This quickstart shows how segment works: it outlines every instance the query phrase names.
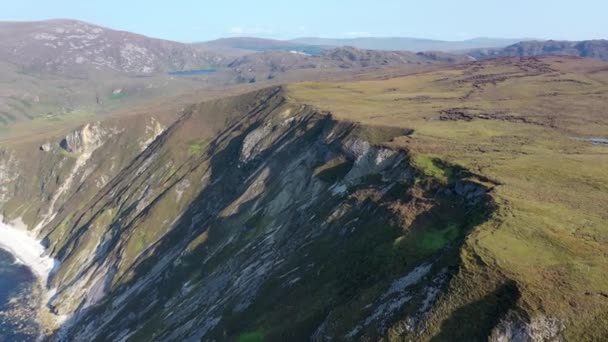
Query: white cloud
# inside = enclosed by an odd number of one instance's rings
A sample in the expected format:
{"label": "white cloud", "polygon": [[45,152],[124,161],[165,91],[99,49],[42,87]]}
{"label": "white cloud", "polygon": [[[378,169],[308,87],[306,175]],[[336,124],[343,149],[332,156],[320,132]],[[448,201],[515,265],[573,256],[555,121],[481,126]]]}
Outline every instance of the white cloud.
{"label": "white cloud", "polygon": [[274,32],[275,31],[269,28],[259,27],[249,27],[233,26],[235,27],[231,27],[228,31],[229,34],[235,36],[241,35],[256,36],[269,36],[273,34]]}
{"label": "white cloud", "polygon": [[238,27],[233,27],[229,29],[229,33],[235,35],[243,34],[244,33],[244,29],[241,27],[240,27],[236,26]]}

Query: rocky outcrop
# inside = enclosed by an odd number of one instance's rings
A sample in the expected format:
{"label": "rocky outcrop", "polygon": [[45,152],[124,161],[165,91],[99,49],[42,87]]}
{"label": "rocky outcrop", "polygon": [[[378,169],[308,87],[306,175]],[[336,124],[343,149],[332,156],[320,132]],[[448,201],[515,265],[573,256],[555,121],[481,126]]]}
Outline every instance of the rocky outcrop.
{"label": "rocky outcrop", "polygon": [[538,341],[551,342],[558,342],[565,341],[561,334],[564,328],[564,324],[560,320],[547,317],[536,317],[531,319],[526,322],[517,314],[511,313],[494,328],[489,339],[490,342],[534,342]]}
{"label": "rocky outcrop", "polygon": [[70,153],[91,153],[103,143],[103,141],[108,135],[106,131],[101,127],[99,123],[94,124],[87,124],[82,129],[76,130],[67,135],[60,143],[61,148]]}
{"label": "rocky outcrop", "polygon": [[18,179],[19,175],[18,171],[20,166],[19,167],[19,162],[12,152],[10,151],[0,149],[0,205],[2,205],[10,199],[11,195],[10,190],[13,182]]}

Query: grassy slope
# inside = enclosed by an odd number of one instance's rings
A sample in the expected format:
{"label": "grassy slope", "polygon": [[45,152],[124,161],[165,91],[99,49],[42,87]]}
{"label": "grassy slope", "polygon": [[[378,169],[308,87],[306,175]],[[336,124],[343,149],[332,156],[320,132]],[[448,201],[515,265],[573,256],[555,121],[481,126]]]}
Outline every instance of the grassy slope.
{"label": "grassy slope", "polygon": [[[267,71],[254,72],[257,81],[250,84],[239,80],[239,75],[227,68],[220,68],[216,74],[193,76],[178,76],[162,74],[155,74],[148,77],[133,77],[117,74],[97,74],[93,72],[80,78],[72,78],[49,74],[29,73],[11,64],[0,62],[0,111],[0,143],[13,143],[17,141],[37,139],[41,136],[53,137],[61,135],[86,123],[111,117],[119,117],[150,113],[157,115],[168,112],[177,112],[193,103],[199,103],[206,100],[241,94],[275,85],[291,82],[339,80],[350,80],[371,75],[400,75],[431,67],[427,65],[413,65],[399,68],[341,69],[304,69],[288,70],[278,74],[272,79],[267,79]],[[112,94],[117,89],[123,90],[118,94]]]}
{"label": "grassy slope", "polygon": [[[564,57],[560,58],[500,60],[468,64],[456,69],[442,69],[399,78],[337,83],[301,83],[290,86],[290,97],[330,111],[338,118],[371,124],[415,129],[413,135],[395,139],[392,144],[408,148],[416,155],[421,167],[427,166],[431,174],[436,171],[428,160],[435,157],[463,166],[500,183],[492,194],[500,207],[492,220],[482,225],[469,238],[462,252],[463,269],[454,283],[471,291],[460,296],[457,289],[445,297],[430,332],[437,331],[440,322],[444,324],[463,307],[490,291],[493,274],[482,274],[490,269],[515,281],[521,292],[519,307],[532,314],[544,314],[564,320],[569,338],[603,336],[608,328],[608,282],[605,277],[608,272],[608,227],[608,146],[597,146],[573,138],[604,137],[608,134],[608,116],[604,110],[608,99],[608,69],[604,63]],[[479,257],[482,262],[469,262]]]}
{"label": "grassy slope", "polygon": [[69,126],[68,129],[103,117],[102,115],[122,110],[130,110],[160,96],[165,97],[181,93],[186,89],[203,88],[207,86],[206,80],[193,77],[176,77],[161,74],[148,77],[132,77],[116,74],[105,74],[87,75],[80,78],[71,78],[47,74],[29,73],[24,72],[11,65],[0,63],[0,75],[4,81],[0,83],[0,140],[17,136],[37,135],[35,132],[43,132]]}

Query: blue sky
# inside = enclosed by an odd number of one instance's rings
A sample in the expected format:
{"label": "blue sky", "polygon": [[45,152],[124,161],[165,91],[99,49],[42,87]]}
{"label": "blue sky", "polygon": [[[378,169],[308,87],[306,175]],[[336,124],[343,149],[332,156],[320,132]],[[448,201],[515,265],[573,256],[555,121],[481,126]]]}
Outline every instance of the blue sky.
{"label": "blue sky", "polygon": [[199,41],[230,36],[254,36],[283,39],[305,36],[340,37],[367,36],[403,36],[451,40],[458,40],[476,37],[493,37],[516,38],[529,37],[578,40],[608,38],[608,24],[605,17],[608,12],[608,0],[419,0],[415,1],[403,0],[309,0],[301,1],[241,0],[215,1],[173,0],[105,0],[101,1],[75,0],[2,0],[0,20],[36,20],[54,18],[70,18],[83,20],[109,27],[145,34],[151,36],[182,41]]}

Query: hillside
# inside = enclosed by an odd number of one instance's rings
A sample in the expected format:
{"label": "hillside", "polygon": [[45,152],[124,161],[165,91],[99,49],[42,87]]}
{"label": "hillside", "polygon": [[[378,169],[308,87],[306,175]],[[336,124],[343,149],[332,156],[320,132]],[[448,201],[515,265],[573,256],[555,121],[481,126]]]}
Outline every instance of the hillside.
{"label": "hillside", "polygon": [[[252,89],[286,82],[335,79],[348,79],[373,71],[389,74],[409,72],[431,66],[456,63],[465,57],[434,53],[421,55],[403,52],[381,52],[345,48],[333,50],[320,56],[311,56],[303,54],[278,51],[259,53],[249,53],[233,59],[225,66],[201,72],[165,73],[156,73],[145,76],[134,76],[119,72],[93,75],[82,73],[75,77],[54,73],[26,71],[13,64],[0,62],[0,74],[6,82],[0,84],[0,138],[17,129],[28,129],[29,124],[42,127],[49,124],[64,125],[118,112],[124,112],[139,106],[145,106],[148,101],[160,101],[164,98],[174,102],[174,97],[196,93],[201,94],[230,93],[233,88],[248,87]],[[17,128],[15,124],[21,124],[22,128]]]}
{"label": "hillside", "polygon": [[227,66],[245,80],[257,80],[272,79],[283,73],[310,70],[347,70],[351,73],[367,68],[386,69],[404,67],[412,68],[432,65],[451,64],[470,60],[465,56],[442,53],[415,53],[403,51],[384,51],[366,50],[348,47],[325,50],[318,55],[309,55],[304,53],[277,51],[249,54],[234,60]]}
{"label": "hillside", "polygon": [[520,42],[501,49],[485,49],[472,51],[470,55],[477,58],[511,57],[516,56],[522,57],[533,56],[561,55],[608,60],[608,40],[570,41],[556,41],[550,40],[548,41],[534,41]]}
{"label": "hillside", "polygon": [[385,76],[350,82],[308,82],[264,89],[187,106],[178,114],[151,112],[88,123],[70,132],[0,142],[0,209],[5,222],[24,222],[46,245],[58,264],[45,287],[51,294],[40,313],[54,340],[229,340],[233,341],[338,340],[437,341],[470,340],[603,340],[608,320],[606,244],[608,146],[598,143],[608,130],[603,104],[608,100],[608,65],[599,61],[565,57],[512,58],[445,66],[400,77]]}
{"label": "hillside", "polygon": [[0,138],[17,129],[31,129],[27,126],[67,125],[84,120],[93,120],[94,118],[144,105],[149,101],[170,97],[189,92],[206,90],[210,92],[214,92],[237,82],[234,75],[229,72],[204,75],[180,76],[165,74],[155,74],[144,77],[134,77],[121,73],[109,73],[96,75],[84,74],[74,77],[43,72],[26,72],[17,65],[0,62],[0,75],[4,81],[0,85]]}
{"label": "hillside", "polygon": [[311,51],[294,47],[292,43],[252,38],[234,38],[203,44],[185,44],[146,37],[138,34],[117,31],[79,21],[67,20],[52,20],[37,22],[0,22],[0,75],[4,81],[0,86],[0,136],[8,136],[16,130],[29,130],[27,122],[36,127],[71,125],[71,122],[82,122],[99,116],[140,106],[153,99],[170,98],[184,93],[225,91],[243,84],[256,83],[251,89],[287,82],[351,77],[370,67],[386,69],[396,67],[411,69],[421,66],[456,62],[459,58],[442,55],[416,55],[405,52],[376,52],[345,48],[324,52],[318,49],[313,57],[301,51]]}
{"label": "hillside", "polygon": [[203,51],[186,44],[151,38],[131,33],[117,31],[74,20],[52,20],[36,22],[0,22],[0,73],[3,81],[0,85],[0,136],[4,136],[16,130],[30,130],[31,127],[15,127],[24,123],[36,127],[51,125],[61,126],[70,125],[121,109],[131,108],[158,97],[173,96],[188,90],[209,87],[219,88],[235,81],[232,75],[216,77],[212,75],[198,75],[187,77],[168,75],[168,71],[187,70],[216,67],[228,62],[229,57],[210,51]]}
{"label": "hillside", "polygon": [[223,57],[207,51],[202,52],[186,44],[151,38],[136,34],[114,30],[74,20],[50,20],[37,22],[0,22],[0,61],[14,64],[29,72],[44,72],[57,73],[75,76],[90,72],[118,72],[144,74],[180,70],[189,70],[206,68],[224,63]]}

